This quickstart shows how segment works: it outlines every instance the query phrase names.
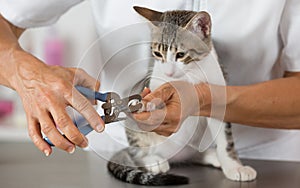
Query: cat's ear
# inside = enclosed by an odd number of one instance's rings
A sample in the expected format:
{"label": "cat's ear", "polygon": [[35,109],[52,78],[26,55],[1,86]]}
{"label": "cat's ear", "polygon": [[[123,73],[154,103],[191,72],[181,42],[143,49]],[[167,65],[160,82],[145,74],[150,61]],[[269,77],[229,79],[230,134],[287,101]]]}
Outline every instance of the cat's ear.
{"label": "cat's ear", "polygon": [[211,20],[210,15],[206,12],[202,11],[200,12],[199,12],[188,22],[184,28],[190,31],[198,36],[202,39],[207,38],[210,36],[211,32]]}
{"label": "cat's ear", "polygon": [[157,26],[158,22],[162,21],[161,20],[161,17],[163,13],[161,12],[160,12],[146,8],[142,7],[135,6],[133,7],[135,11],[148,20],[154,25]]}

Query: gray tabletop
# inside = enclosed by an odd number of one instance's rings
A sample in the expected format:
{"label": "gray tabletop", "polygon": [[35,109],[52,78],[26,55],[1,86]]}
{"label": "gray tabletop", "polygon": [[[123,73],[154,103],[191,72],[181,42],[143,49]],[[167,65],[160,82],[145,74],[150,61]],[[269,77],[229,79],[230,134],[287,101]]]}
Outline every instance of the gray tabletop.
{"label": "gray tabletop", "polygon": [[[123,183],[113,178],[106,170],[106,161],[98,157],[92,152],[86,152],[79,149],[71,155],[55,149],[53,156],[46,157],[41,153],[30,143],[0,143],[0,188],[78,188],[97,188],[101,187],[106,188],[131,187],[129,188],[142,187],[150,187],[148,186],[139,186]],[[225,179],[221,171],[213,168],[200,166],[192,166],[180,167],[172,169],[173,173],[184,175],[190,177],[190,184],[183,186],[168,186],[168,188],[172,187],[203,188],[236,188],[240,187],[245,188],[281,188],[285,187],[292,188],[300,188],[300,163],[292,162],[265,161],[253,160],[243,160],[244,163],[253,166],[258,172],[258,179],[252,182],[244,183],[235,182]]]}

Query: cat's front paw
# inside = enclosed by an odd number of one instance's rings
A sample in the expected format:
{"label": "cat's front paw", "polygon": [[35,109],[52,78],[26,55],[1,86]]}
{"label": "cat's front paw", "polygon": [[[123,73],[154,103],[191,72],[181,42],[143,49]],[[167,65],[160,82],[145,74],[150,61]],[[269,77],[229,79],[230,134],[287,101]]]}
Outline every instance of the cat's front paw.
{"label": "cat's front paw", "polygon": [[164,173],[168,171],[170,168],[169,162],[158,156],[154,155],[150,156],[148,156],[143,158],[143,161],[145,165],[146,163],[145,167],[147,170],[148,171],[154,174]]}
{"label": "cat's front paw", "polygon": [[224,171],[225,176],[229,179],[235,181],[251,181],[255,179],[256,179],[257,173],[252,167],[248,166],[240,166]]}

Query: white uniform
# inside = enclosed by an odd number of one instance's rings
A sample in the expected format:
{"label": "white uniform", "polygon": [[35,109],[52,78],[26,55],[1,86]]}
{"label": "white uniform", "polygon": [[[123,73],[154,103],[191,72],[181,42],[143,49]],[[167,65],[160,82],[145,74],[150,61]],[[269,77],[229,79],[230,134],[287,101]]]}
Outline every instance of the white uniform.
{"label": "white uniform", "polygon": [[[159,10],[183,9],[194,10],[206,9],[212,15],[213,27],[213,39],[221,61],[226,65],[229,76],[229,85],[243,85],[256,83],[276,78],[282,77],[284,71],[300,71],[300,53],[298,44],[300,40],[300,2],[296,0],[251,0],[229,0],[225,1],[209,0],[206,8],[199,5],[206,5],[205,1],[191,0],[91,0],[94,15],[98,32],[101,38],[100,42],[103,55],[103,65],[107,60],[111,62],[100,67],[104,68],[101,81],[103,90],[115,90],[124,94],[135,81],[145,75],[147,67],[143,64],[127,64],[137,60],[141,61],[150,55],[146,53],[147,33],[147,27],[136,27],[131,25],[142,22],[140,16],[132,10],[132,5],[138,5]],[[292,130],[281,130],[257,128],[236,125],[233,130],[237,149],[241,157],[268,159],[291,160],[300,160],[300,131]],[[0,0],[0,12],[4,17],[15,25],[24,28],[41,26],[54,23],[65,11],[82,0],[50,0],[46,1],[34,0]],[[143,40],[144,44],[134,45]],[[123,47],[132,47],[127,50]]]}

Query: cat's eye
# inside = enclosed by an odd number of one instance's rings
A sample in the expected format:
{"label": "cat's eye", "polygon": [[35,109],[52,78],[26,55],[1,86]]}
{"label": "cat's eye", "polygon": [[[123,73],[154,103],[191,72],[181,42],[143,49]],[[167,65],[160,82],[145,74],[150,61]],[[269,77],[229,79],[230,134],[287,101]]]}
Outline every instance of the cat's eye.
{"label": "cat's eye", "polygon": [[178,52],[177,54],[176,52],[176,59],[179,59],[184,57],[186,53],[182,52]]}
{"label": "cat's eye", "polygon": [[162,58],[162,54],[160,52],[156,51],[154,51],[153,54],[157,57]]}

